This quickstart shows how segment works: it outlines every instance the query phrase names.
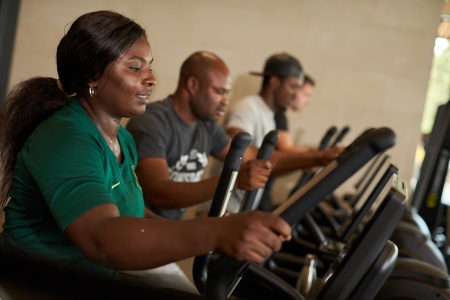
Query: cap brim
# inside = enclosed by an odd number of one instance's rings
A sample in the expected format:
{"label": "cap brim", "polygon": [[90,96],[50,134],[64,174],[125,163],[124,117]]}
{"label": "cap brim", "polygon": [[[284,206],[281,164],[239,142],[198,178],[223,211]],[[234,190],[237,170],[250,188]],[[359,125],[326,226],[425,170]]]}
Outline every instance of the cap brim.
{"label": "cap brim", "polygon": [[270,75],[263,72],[258,72],[250,71],[249,73],[250,75],[259,76],[268,76]]}

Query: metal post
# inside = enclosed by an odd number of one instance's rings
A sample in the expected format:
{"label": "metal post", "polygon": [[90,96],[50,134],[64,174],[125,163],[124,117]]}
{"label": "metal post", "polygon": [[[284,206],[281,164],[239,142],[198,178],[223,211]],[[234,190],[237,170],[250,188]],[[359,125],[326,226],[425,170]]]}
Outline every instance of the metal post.
{"label": "metal post", "polygon": [[11,63],[15,37],[20,4],[20,0],[0,0],[0,106],[4,102],[8,87]]}

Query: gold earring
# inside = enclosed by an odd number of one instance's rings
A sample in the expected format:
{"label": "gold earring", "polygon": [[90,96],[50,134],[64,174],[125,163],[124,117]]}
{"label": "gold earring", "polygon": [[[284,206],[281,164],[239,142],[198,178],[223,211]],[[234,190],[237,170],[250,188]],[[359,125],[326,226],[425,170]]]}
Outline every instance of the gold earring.
{"label": "gold earring", "polygon": [[89,87],[89,94],[91,98],[94,97],[95,93],[95,89],[91,84]]}

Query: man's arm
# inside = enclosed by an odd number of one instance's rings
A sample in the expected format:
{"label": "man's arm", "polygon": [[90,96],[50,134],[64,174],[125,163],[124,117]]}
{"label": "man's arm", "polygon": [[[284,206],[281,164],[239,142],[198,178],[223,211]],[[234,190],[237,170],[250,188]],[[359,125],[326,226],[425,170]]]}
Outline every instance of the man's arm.
{"label": "man's arm", "polygon": [[[307,168],[315,166],[323,166],[327,164],[341,153],[344,147],[336,147],[325,151],[319,151],[313,150],[305,152],[289,152],[273,151],[270,161],[272,165],[272,170],[271,177],[283,175],[295,170],[303,168]],[[258,148],[252,145],[250,145],[244,155],[244,162],[257,156]],[[230,137],[231,137],[244,130],[235,127],[231,127],[226,130]]]}
{"label": "man's arm", "polygon": [[275,149],[280,151],[295,152],[303,152],[311,150],[311,149],[303,147],[297,147],[295,146],[291,135],[288,130],[287,112],[289,112],[289,108],[287,111],[279,111],[275,113],[274,117],[277,131],[278,131],[279,137],[275,146]]}
{"label": "man's arm", "polygon": [[311,149],[303,147],[298,147],[294,145],[292,138],[289,132],[285,130],[282,130],[278,129],[277,132],[278,130],[279,137],[275,146],[275,149],[279,151],[289,152],[300,153],[308,151],[312,150]]}
{"label": "man's arm", "polygon": [[[216,190],[219,180],[219,176],[212,177],[198,182],[177,182],[171,181],[166,160],[162,158],[146,158],[139,160],[136,172],[143,190],[146,201],[151,205],[156,207],[170,209],[184,208],[198,204],[212,199]],[[271,170],[270,163],[263,160],[253,160],[242,165],[236,180],[235,188],[247,190],[251,190],[264,187]],[[215,156],[223,160],[228,152],[229,144]]]}
{"label": "man's arm", "polygon": [[171,181],[166,160],[163,158],[147,158],[139,160],[136,170],[136,175],[138,176],[146,201],[153,206],[163,208],[171,209],[184,208],[204,202],[213,198],[218,182],[218,176],[196,182],[175,182]]}

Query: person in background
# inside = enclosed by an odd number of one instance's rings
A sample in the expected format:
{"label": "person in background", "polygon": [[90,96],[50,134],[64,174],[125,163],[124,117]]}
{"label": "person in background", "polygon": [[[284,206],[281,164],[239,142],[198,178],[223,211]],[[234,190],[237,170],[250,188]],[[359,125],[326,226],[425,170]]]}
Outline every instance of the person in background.
{"label": "person in background", "polygon": [[[279,53],[271,56],[266,60],[263,72],[252,72],[251,74],[263,77],[262,85],[259,93],[254,95],[249,95],[238,101],[232,106],[226,116],[224,126],[229,136],[234,137],[238,132],[245,131],[249,133],[253,137],[252,144],[258,147],[262,142],[265,135],[272,130],[276,130],[275,117],[275,113],[280,110],[286,111],[297,96],[297,92],[303,84],[304,76],[302,67],[296,58],[286,53]],[[336,147],[325,151],[320,151],[316,150],[306,151],[303,148],[299,149],[294,148],[289,151],[275,151],[276,155],[290,156],[295,155],[311,163],[301,168],[308,168],[324,165],[324,162],[318,162],[317,158],[322,156],[325,153],[333,153],[337,154],[342,151],[343,147]],[[239,203],[243,196],[244,192],[240,190],[233,193],[230,203]],[[259,203],[262,195],[263,189],[259,190],[256,203]],[[290,161],[294,162],[295,158]],[[299,168],[291,168],[294,170]]]}
{"label": "person in background", "polygon": [[287,115],[288,115],[290,111],[301,111],[310,103],[312,94],[314,90],[315,86],[315,82],[310,76],[305,74],[303,83],[296,91],[295,96],[290,104],[287,109],[282,109],[278,110],[275,114],[275,120],[276,128],[279,134],[279,138],[276,145],[276,149],[282,151],[301,151],[308,151],[309,149],[301,147],[296,147],[293,142],[293,138],[288,129]]}
{"label": "person in background", "polygon": [[[274,117],[276,128],[279,134],[279,137],[275,146],[275,149],[282,151],[304,152],[311,150],[307,148],[295,146],[291,135],[288,129],[288,124],[287,115],[291,111],[300,111],[308,105],[311,100],[311,97],[315,86],[315,82],[309,75],[305,74],[302,86],[297,89],[295,97],[286,110],[281,109],[276,112]],[[272,186],[274,182],[274,178],[270,178],[267,182],[264,189],[258,209],[265,211],[272,211],[275,207],[272,200],[271,194]],[[303,171],[313,172],[315,168]]]}
{"label": "person in background", "polygon": [[[0,206],[4,207],[5,221],[0,237],[0,249],[2,253],[42,261],[64,269],[84,272],[89,275],[117,279],[120,271],[153,269],[186,258],[216,250],[240,260],[261,263],[274,251],[278,251],[283,241],[290,238],[290,227],[285,221],[274,215],[261,212],[242,213],[224,218],[201,217],[191,220],[178,222],[159,217],[143,206],[142,182],[138,181],[135,172],[138,165],[138,158],[133,138],[120,124],[122,118],[130,118],[144,113],[156,81],[152,73],[154,59],[144,29],[132,20],[115,12],[97,11],[82,15],[74,21],[58,45],[56,56],[58,78],[35,77],[19,83],[8,94],[1,116],[0,139],[2,173]],[[157,280],[148,283],[160,287]],[[167,275],[157,274],[153,279]]]}

